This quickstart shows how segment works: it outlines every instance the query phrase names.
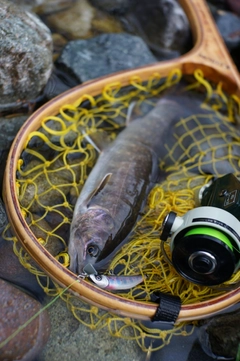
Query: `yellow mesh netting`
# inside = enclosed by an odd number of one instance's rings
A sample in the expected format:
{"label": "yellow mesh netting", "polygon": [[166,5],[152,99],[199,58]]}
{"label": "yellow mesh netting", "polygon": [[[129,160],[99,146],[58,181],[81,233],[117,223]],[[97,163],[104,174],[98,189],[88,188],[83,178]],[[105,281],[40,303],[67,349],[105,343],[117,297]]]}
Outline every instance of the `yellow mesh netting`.
{"label": "yellow mesh netting", "polygon": [[[40,130],[30,133],[22,154],[18,162],[17,179],[18,196],[22,212],[28,223],[30,228],[42,245],[65,266],[69,265],[67,250],[68,233],[76,200],[87,177],[97,158],[97,153],[88,140],[88,135],[105,130],[112,140],[125,125],[129,107],[133,101],[150,110],[156,103],[158,97],[167,89],[178,83],[182,78],[181,72],[177,69],[162,80],[160,74],[155,74],[145,83],[138,77],[131,78],[129,87],[122,88],[120,83],[110,84],[104,88],[102,94],[94,98],[90,95],[85,95],[73,104],[65,104],[59,110],[59,115],[43,118]],[[229,162],[235,175],[240,177],[239,155],[240,151],[240,140],[236,134],[234,121],[240,114],[239,99],[235,96],[227,97],[223,92],[220,84],[214,88],[204,79],[202,72],[199,70],[194,73],[195,79],[185,90],[189,91],[196,90],[205,91],[206,97],[203,106],[210,105],[209,115],[195,114],[188,118],[179,120],[178,127],[183,127],[184,133],[168,151],[167,156],[162,160],[160,167],[170,174],[161,184],[157,184],[150,193],[144,214],[134,228],[134,235],[130,243],[125,244],[112,261],[109,268],[114,269],[121,264],[121,274],[131,275],[137,272],[146,276],[143,283],[123,294],[124,298],[150,301],[152,292],[159,291],[181,297],[182,303],[187,304],[203,301],[216,296],[223,292],[217,289],[193,284],[181,278],[165,260],[160,249],[159,233],[164,218],[171,210],[182,216],[195,206],[196,192],[214,176],[224,175],[220,168],[223,161]],[[187,335],[186,324],[182,323],[167,331],[148,327],[141,322],[125,317],[121,317],[105,312],[85,303],[68,291],[61,296],[78,320],[92,329],[106,327],[112,335],[136,340],[143,350],[146,350],[146,338],[155,338],[162,341],[155,349],[160,348],[169,343],[172,335]],[[61,288],[36,267],[14,236],[9,235],[6,228],[4,235],[5,239],[14,241],[14,252],[18,255],[20,262],[34,274],[48,295],[55,296],[62,292]],[[222,131],[218,124],[213,124],[214,131],[208,136],[208,127],[205,122],[206,117],[219,117],[219,110],[223,116],[226,132]],[[239,270],[226,284],[234,283],[240,278]],[[186,149],[184,145],[187,137],[190,137],[192,146]],[[205,173],[206,166],[211,166],[214,171],[210,175]],[[209,144],[208,149],[202,149],[202,141]],[[192,158],[191,148],[193,145],[197,150]],[[166,244],[166,252],[170,255],[169,246]],[[218,152],[224,148],[223,156]]]}

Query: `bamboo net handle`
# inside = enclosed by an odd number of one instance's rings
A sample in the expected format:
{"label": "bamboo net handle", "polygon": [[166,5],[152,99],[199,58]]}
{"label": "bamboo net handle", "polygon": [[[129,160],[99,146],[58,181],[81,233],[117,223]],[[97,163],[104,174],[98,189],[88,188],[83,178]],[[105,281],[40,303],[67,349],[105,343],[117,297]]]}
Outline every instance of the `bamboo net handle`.
{"label": "bamboo net handle", "polygon": [[180,0],[180,2],[185,11],[190,23],[195,42],[194,48],[187,54],[181,57],[180,61],[182,65],[183,72],[187,74],[192,74],[196,68],[202,69],[206,78],[217,82],[221,81],[226,82],[225,87],[229,92],[235,91],[240,88],[240,80],[239,73],[220,35],[210,12],[204,0]]}

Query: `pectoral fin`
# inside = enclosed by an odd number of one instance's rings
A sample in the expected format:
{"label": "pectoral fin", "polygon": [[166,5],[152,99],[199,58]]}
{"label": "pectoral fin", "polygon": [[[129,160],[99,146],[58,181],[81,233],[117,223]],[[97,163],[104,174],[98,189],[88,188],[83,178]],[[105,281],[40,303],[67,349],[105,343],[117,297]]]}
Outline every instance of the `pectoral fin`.
{"label": "pectoral fin", "polygon": [[112,173],[107,173],[102,179],[99,184],[89,196],[86,200],[86,206],[89,207],[90,203],[95,196],[104,188],[110,179],[112,175]]}

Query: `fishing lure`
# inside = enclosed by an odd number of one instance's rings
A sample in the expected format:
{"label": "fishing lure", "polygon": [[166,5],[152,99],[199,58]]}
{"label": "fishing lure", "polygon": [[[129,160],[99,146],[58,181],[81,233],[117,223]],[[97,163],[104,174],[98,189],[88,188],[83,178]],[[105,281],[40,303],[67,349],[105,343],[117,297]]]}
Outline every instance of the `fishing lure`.
{"label": "fishing lure", "polygon": [[91,274],[89,275],[88,275],[93,282],[99,287],[106,290],[116,290],[114,291],[123,290],[127,290],[134,287],[142,282],[143,282],[144,278],[140,275],[130,276],[123,276],[109,275]]}

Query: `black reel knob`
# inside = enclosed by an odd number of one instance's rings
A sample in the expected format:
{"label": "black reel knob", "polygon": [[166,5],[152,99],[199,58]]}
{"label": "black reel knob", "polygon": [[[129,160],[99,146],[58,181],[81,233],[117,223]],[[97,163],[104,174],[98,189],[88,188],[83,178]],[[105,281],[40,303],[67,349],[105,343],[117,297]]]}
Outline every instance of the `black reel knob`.
{"label": "black reel knob", "polygon": [[160,236],[160,239],[163,241],[167,241],[167,240],[169,237],[170,236],[172,227],[177,215],[175,212],[170,212],[165,218],[163,222],[162,228],[162,232]]}

